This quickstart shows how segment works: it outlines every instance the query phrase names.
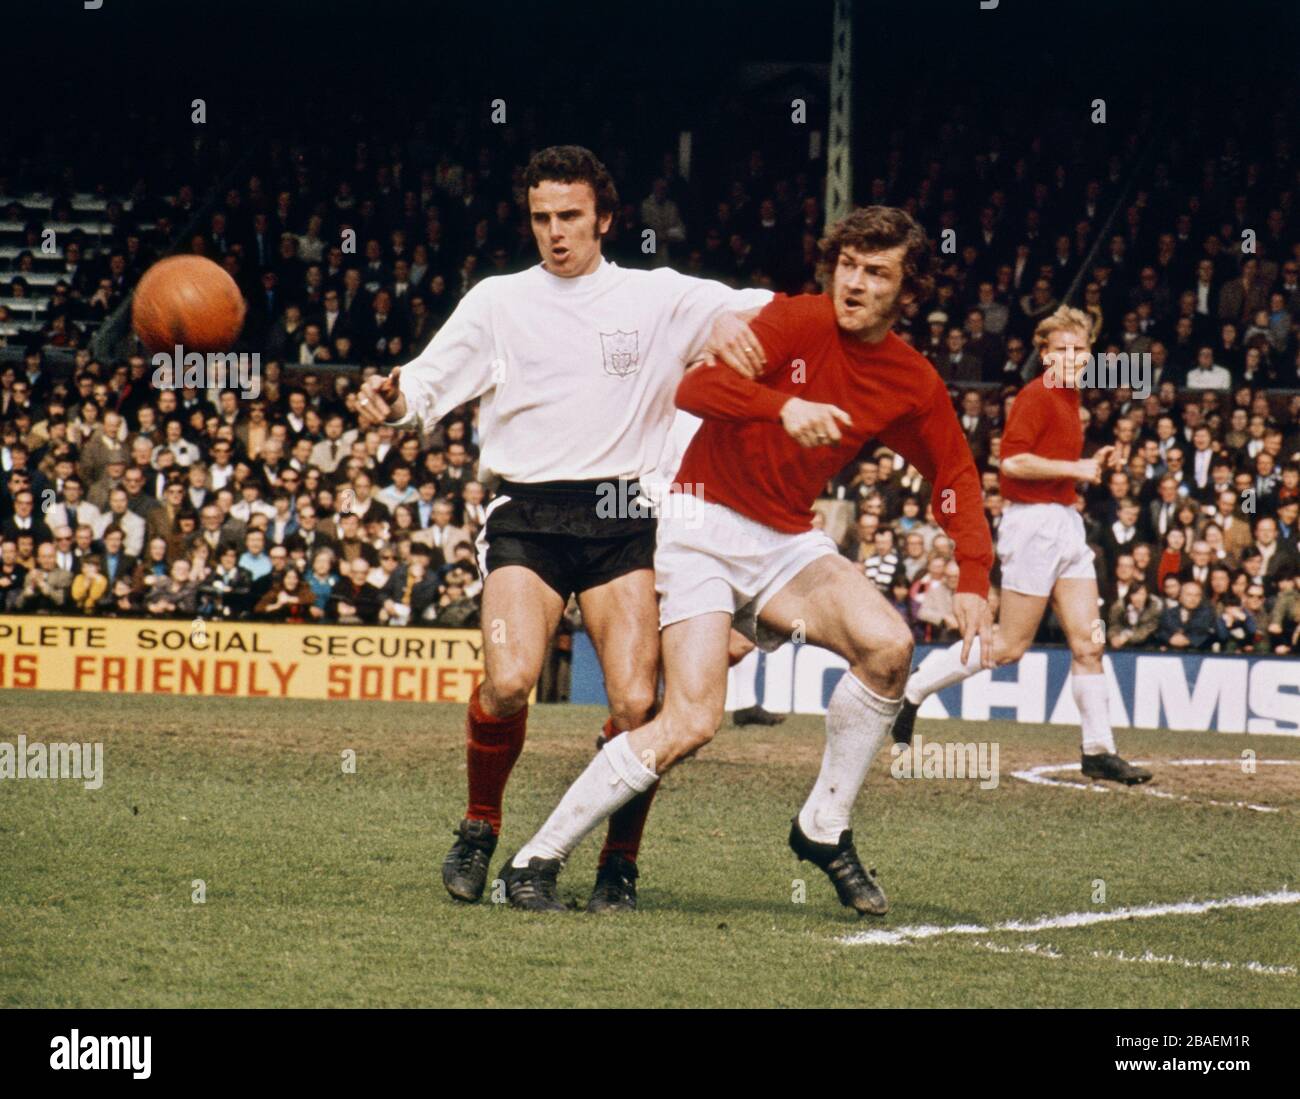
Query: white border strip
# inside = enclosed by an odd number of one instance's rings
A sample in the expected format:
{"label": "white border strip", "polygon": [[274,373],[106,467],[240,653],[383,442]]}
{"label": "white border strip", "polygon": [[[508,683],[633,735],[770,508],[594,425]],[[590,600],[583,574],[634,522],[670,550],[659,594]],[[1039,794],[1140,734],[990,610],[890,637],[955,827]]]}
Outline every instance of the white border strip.
{"label": "white border strip", "polygon": [[[1066,764],[1045,764],[1012,773],[1012,777],[1031,784],[1086,790],[1104,793],[1117,789],[1106,785],[1072,781],[1048,777],[1055,774],[1081,771],[1081,763]],[[1155,797],[1204,805],[1245,809],[1265,813],[1283,812],[1282,808],[1241,801],[1229,802],[1177,794],[1154,788],[1149,783],[1136,786],[1136,792]],[[1163,761],[1160,766],[1181,766],[1240,765],[1241,760],[1188,759]],[[1255,760],[1256,766],[1291,766],[1300,765],[1298,760]],[[1149,765],[1149,761],[1138,761]]]}
{"label": "white border strip", "polygon": [[839,941],[845,945],[900,945],[946,935],[988,934],[999,932],[1030,933],[1047,930],[1076,928],[1121,921],[1179,915],[1196,915],[1219,909],[1251,909],[1274,905],[1300,904],[1300,891],[1286,889],[1258,895],[1242,895],[1219,899],[1148,905],[1097,912],[1078,912],[1057,916],[1045,916],[1029,921],[1012,920],[989,926],[971,924],[907,926],[893,930],[869,930],[842,937]]}

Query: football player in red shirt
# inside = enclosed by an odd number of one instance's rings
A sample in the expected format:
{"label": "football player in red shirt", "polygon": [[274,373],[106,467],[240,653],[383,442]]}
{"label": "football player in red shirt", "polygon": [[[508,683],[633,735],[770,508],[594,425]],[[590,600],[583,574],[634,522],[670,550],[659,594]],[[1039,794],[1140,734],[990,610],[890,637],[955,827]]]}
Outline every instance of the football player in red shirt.
{"label": "football player in red shirt", "polygon": [[989,652],[992,628],[986,593],[993,554],[976,467],[946,390],[933,365],[890,330],[904,303],[928,291],[929,246],[921,227],[901,209],[872,207],[855,211],[833,228],[821,247],[830,293],[775,299],[750,323],[767,365],[756,380],[710,364],[689,371],[678,388],[677,405],[705,420],[689,445],[659,519],[655,561],[665,685],[662,709],[653,720],[608,744],[569,790],[539,833],[501,871],[510,904],[530,910],[564,910],[556,891],[557,872],[582,837],[679,761],[710,741],[723,718],[731,624],[767,649],[793,637],[834,651],[849,663],[827,706],[827,740],[821,771],[806,803],[792,822],[790,844],[796,854],[825,870],[843,903],[862,913],[883,914],[889,906],[873,875],[864,870],[854,847],[850,813],[870,764],[893,724],[911,664],[911,630],[862,570],[842,557],[832,539],[812,525],[812,504],[824,486],[872,438],[903,454],[934,484],[935,514],[954,542],[961,573],[954,609],[967,651],[981,639]]}
{"label": "football player in red shirt", "polygon": [[[1093,552],[1087,545],[1083,522],[1074,506],[1076,481],[1099,484],[1107,466],[1120,467],[1108,445],[1084,460],[1077,374],[1090,352],[1090,318],[1080,310],[1062,307],[1039,323],[1034,338],[1046,370],[1015,397],[1002,439],[999,488],[1006,503],[997,539],[1003,579],[993,662],[999,666],[1019,660],[1034,639],[1049,600],[1068,639],[1072,657],[1070,686],[1081,718],[1083,776],[1135,785],[1149,780],[1152,774],[1118,756],[1109,717],[1109,693],[1103,669],[1104,625],[1098,615],[1098,595]],[[956,646],[928,657],[909,680],[893,734],[896,741],[909,744],[918,707],[931,694],[973,675],[985,664],[981,653]]]}

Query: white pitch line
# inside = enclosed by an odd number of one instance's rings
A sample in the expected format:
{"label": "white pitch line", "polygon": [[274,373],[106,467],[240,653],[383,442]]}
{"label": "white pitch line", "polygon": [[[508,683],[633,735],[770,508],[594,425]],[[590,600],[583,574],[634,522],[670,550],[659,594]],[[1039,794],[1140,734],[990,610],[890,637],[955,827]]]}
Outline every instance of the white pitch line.
{"label": "white pitch line", "polygon": [[[1112,787],[1088,783],[1070,781],[1048,777],[1056,773],[1081,771],[1081,763],[1039,765],[1026,770],[1013,772],[1011,776],[1031,784],[1086,790],[1104,793],[1113,791]],[[1264,813],[1277,813],[1283,811],[1277,807],[1240,801],[1229,802],[1212,799],[1201,799],[1160,790],[1147,783],[1136,787],[1136,792],[1154,797],[1220,807],[1241,808]],[[1203,766],[1229,764],[1240,765],[1241,759],[1224,760],[1190,759],[1166,761],[1161,765],[1170,766]],[[1255,765],[1270,766],[1283,766],[1300,765],[1300,760],[1257,760]]]}
{"label": "white pitch line", "polygon": [[990,952],[1007,955],[1022,954],[1055,959],[1067,957],[1049,944],[1030,943],[1017,946],[1005,946],[989,941],[982,941],[971,944],[977,947]]}
{"label": "white pitch line", "polygon": [[[1149,949],[1136,956],[1123,951],[1093,950],[1089,956],[1095,959],[1119,961],[1128,963],[1167,964],[1207,971],[1228,971],[1239,969],[1258,974],[1293,977],[1297,975],[1297,967],[1273,965],[1253,961],[1237,962],[1183,959],[1170,955],[1157,955]],[[1027,955],[1055,960],[1071,957],[1049,944],[1030,943],[1017,946],[1007,946],[988,941],[979,941],[972,944],[977,948],[1003,955]]]}
{"label": "white pitch line", "polygon": [[946,935],[961,934],[988,934],[1000,932],[1029,933],[1047,930],[1078,928],[1099,924],[1176,915],[1197,915],[1220,909],[1251,909],[1275,905],[1300,904],[1300,891],[1280,890],[1260,895],[1243,895],[1219,899],[1148,905],[1097,912],[1078,912],[1057,916],[1045,916],[1029,921],[1012,920],[988,926],[972,924],[907,926],[892,930],[867,930],[843,937],[838,941],[846,945],[898,945]]}
{"label": "white pitch line", "polygon": [[1100,959],[1152,964],[1169,964],[1188,968],[1212,971],[1224,971],[1240,969],[1259,974],[1289,976],[1297,976],[1296,966],[1271,965],[1253,961],[1235,963],[1184,959],[1169,955],[1157,955],[1148,950],[1139,955],[1131,955],[1121,951],[1093,951],[1091,956]]}
{"label": "white pitch line", "polygon": [[[1239,764],[1243,761],[1238,758],[1229,760],[1219,759],[1186,759],[1166,761],[1167,765],[1176,766],[1201,766],[1220,765],[1229,763]],[[1254,760],[1254,764],[1260,766],[1291,766],[1300,765],[1300,760],[1273,760]]]}

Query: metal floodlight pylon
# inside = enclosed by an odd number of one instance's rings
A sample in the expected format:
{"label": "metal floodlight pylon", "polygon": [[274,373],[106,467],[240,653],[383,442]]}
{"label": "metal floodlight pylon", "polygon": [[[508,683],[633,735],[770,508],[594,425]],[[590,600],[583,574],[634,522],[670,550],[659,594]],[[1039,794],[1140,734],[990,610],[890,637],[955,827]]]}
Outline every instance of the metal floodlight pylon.
{"label": "metal floodlight pylon", "polygon": [[852,32],[853,0],[834,0],[830,84],[830,106],[828,131],[825,218],[828,226],[848,214],[852,205],[852,139],[851,116],[852,86]]}

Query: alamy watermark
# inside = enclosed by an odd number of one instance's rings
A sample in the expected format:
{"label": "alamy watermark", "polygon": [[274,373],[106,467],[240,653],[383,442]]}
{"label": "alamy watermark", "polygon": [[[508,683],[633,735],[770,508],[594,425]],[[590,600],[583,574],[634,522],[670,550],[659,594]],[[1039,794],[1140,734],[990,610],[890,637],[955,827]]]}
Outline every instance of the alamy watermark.
{"label": "alamy watermark", "polygon": [[966,779],[979,778],[980,789],[993,789],[999,786],[999,761],[1000,747],[997,742],[968,742],[925,743],[924,739],[918,732],[910,746],[898,743],[892,745],[890,770],[892,777],[899,779]]}
{"label": "alamy watermark", "polygon": [[103,784],[103,743],[58,743],[29,742],[24,735],[19,735],[16,745],[8,742],[0,742],[0,779],[81,779],[86,790],[98,790]]}
{"label": "alamy watermark", "polygon": [[148,1079],[151,1075],[151,1036],[113,1036],[83,1035],[76,1029],[72,1029],[69,1035],[57,1035],[51,1039],[49,1065],[52,1070],[93,1070],[130,1071],[134,1079]]}
{"label": "alamy watermark", "polygon": [[699,529],[704,523],[704,497],[702,484],[667,482],[646,478],[640,482],[618,481],[601,482],[597,487],[596,516],[602,519],[615,519],[670,518],[680,520],[687,529]]}
{"label": "alamy watermark", "polygon": [[[1106,352],[1099,355],[1088,354],[1081,359],[1075,358],[1073,387],[1079,389],[1103,388],[1108,389],[1129,388],[1136,398],[1143,400],[1151,394],[1153,373],[1151,353]],[[1061,364],[1052,364],[1045,371],[1043,376],[1045,388],[1068,388],[1070,383]]]}
{"label": "alamy watermark", "polygon": [[201,390],[220,389],[237,389],[244,400],[256,399],[262,393],[260,353],[216,353],[184,352],[182,345],[177,344],[172,352],[160,352],[153,355],[151,361],[155,369],[152,378],[153,387],[158,390],[188,388]]}

